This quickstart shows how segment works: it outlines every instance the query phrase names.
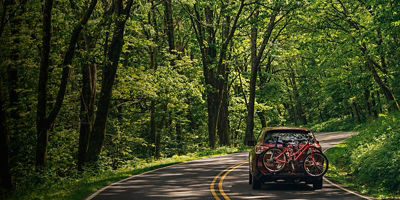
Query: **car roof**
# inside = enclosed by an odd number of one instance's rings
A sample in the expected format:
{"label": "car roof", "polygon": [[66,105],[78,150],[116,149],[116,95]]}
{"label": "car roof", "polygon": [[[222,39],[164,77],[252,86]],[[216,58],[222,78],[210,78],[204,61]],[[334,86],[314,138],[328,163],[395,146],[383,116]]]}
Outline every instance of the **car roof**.
{"label": "car roof", "polygon": [[307,128],[297,127],[268,127],[264,129],[264,132],[267,132],[272,130],[273,131],[277,130],[277,131],[281,130],[285,131],[290,130],[297,131],[295,130],[300,131],[312,132],[311,131],[311,130]]}

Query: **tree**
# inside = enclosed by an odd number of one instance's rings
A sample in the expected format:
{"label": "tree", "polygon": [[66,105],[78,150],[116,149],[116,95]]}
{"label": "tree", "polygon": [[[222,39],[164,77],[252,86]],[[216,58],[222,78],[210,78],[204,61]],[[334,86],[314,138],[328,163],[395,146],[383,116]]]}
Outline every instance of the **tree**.
{"label": "tree", "polygon": [[[258,69],[264,57],[264,52],[268,45],[273,31],[277,24],[283,19],[291,12],[291,8],[285,11],[283,6],[279,4],[275,5],[271,5],[273,6],[272,12],[269,17],[269,22],[263,36],[261,44],[258,50],[257,48],[257,44],[258,28],[256,23],[252,25],[251,33],[250,38],[251,36],[251,68],[250,91],[248,109],[246,128],[246,133],[244,143],[246,145],[250,142],[255,141],[253,132],[254,126],[254,113],[255,95],[257,76]],[[255,20],[254,21],[258,20],[258,9],[256,6],[256,15],[254,16]],[[284,29],[286,25],[284,25],[282,30],[278,31],[277,37],[279,36],[280,32]]]}
{"label": "tree", "polygon": [[81,69],[82,77],[82,86],[81,99],[80,130],[79,140],[78,157],[78,168],[82,169],[83,165],[87,159],[86,156],[86,152],[87,152],[90,139],[90,134],[93,129],[94,115],[94,110],[96,97],[97,65],[94,63],[86,63],[82,65]]}
{"label": "tree", "polygon": [[[214,18],[215,11],[208,4],[203,8],[204,15],[200,15],[199,4],[194,4],[193,10],[188,11],[200,50],[203,67],[203,72],[205,80],[205,84],[207,89],[208,126],[209,142],[210,147],[215,148],[216,144],[216,134],[218,129],[218,134],[223,141],[219,141],[221,145],[225,145],[229,144],[229,126],[227,98],[227,75],[225,61],[229,45],[233,38],[236,30],[238,26],[238,22],[245,5],[244,0],[241,0],[231,27],[229,17],[226,17],[224,27],[225,33],[222,38],[220,48],[217,49],[216,27],[218,27],[220,21],[216,21]],[[222,2],[221,8],[223,12],[225,8],[225,2]],[[218,62],[217,61],[217,55],[219,51]],[[189,14],[191,13],[195,13],[195,15]]]}
{"label": "tree", "polygon": [[114,82],[116,73],[118,66],[123,44],[123,39],[124,35],[125,25],[130,16],[131,10],[133,4],[133,0],[128,0],[125,7],[122,0],[117,0],[115,3],[115,13],[116,17],[114,22],[115,24],[114,30],[109,52],[107,58],[108,59],[103,69],[103,77],[98,105],[97,106],[97,110],[92,132],[90,134],[90,139],[87,154],[87,158],[89,162],[93,162],[97,161],[101,151],[103,145],[105,134],[105,130],[109,109],[110,102],[112,93],[112,89]]}
{"label": "tree", "polygon": [[70,66],[75,52],[75,48],[81,31],[88,21],[97,3],[97,0],[92,0],[82,20],[77,24],[72,33],[67,50],[65,54],[63,63],[62,64],[63,68],[61,81],[55,104],[47,118],[46,114],[48,71],[50,65],[49,52],[50,54],[51,26],[51,20],[52,0],[45,1],[45,7],[43,15],[43,43],[41,61],[38,96],[37,119],[37,129],[38,139],[36,151],[36,164],[39,166],[45,166],[47,157],[48,139],[49,130],[53,125],[62,105],[66,90],[68,79],[70,75]]}
{"label": "tree", "polygon": [[44,4],[43,15],[43,33],[42,42],[41,59],[39,80],[38,93],[37,120],[36,118],[37,130],[37,136],[36,159],[36,164],[39,166],[43,166],[46,164],[48,143],[48,130],[50,127],[46,116],[47,104],[46,106],[47,91],[48,73],[48,69],[50,64],[50,60],[49,56],[50,52],[51,28],[51,13],[53,6],[53,0],[46,0]]}
{"label": "tree", "polygon": [[[391,88],[379,74],[378,70],[384,74],[388,75],[388,70],[384,53],[380,55],[376,55],[372,54],[374,46],[378,48],[382,48],[384,38],[382,35],[382,30],[377,26],[375,31],[368,28],[369,27],[375,28],[372,24],[367,27],[360,23],[364,22],[353,18],[353,15],[365,17],[369,14],[368,6],[360,9],[360,6],[366,6],[360,1],[354,1],[352,4],[339,0],[334,3],[324,4],[327,6],[324,10],[325,14],[325,19],[327,23],[326,28],[334,29],[343,32],[354,45],[356,49],[365,60],[365,68],[370,71],[374,80],[380,88],[390,106],[390,110],[395,111],[399,111],[400,107],[395,96],[394,95]],[[379,58],[380,63],[375,60]]]}
{"label": "tree", "polygon": [[[9,152],[8,142],[9,140],[7,123],[6,114],[6,110],[5,103],[2,92],[0,92],[0,159],[3,164],[1,165],[0,172],[0,186],[5,189],[8,190],[12,189],[13,185],[12,184],[11,173],[10,173]],[[0,88],[2,88],[2,74],[0,74]]]}

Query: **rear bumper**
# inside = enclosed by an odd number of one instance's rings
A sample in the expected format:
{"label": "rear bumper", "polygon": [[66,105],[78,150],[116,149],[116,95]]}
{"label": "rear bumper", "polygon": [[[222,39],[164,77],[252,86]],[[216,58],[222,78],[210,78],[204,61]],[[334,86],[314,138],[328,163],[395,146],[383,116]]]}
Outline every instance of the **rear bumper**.
{"label": "rear bumper", "polygon": [[288,181],[294,181],[294,180],[298,181],[313,182],[321,179],[323,177],[312,177],[307,175],[304,171],[302,172],[298,172],[294,174],[293,174],[290,172],[284,171],[276,173],[264,173],[258,170],[256,170],[253,175],[254,176],[259,180],[262,182],[272,182],[281,180]]}

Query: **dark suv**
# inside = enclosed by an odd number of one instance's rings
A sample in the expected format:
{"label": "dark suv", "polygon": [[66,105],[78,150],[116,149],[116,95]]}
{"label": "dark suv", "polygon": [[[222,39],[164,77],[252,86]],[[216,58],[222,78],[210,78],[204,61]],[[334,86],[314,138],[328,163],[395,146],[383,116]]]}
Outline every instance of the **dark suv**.
{"label": "dark suv", "polygon": [[[264,182],[277,182],[282,180],[288,182],[293,182],[295,183],[303,181],[307,184],[312,183],[314,189],[321,189],[323,184],[322,177],[325,173],[327,169],[328,161],[321,151],[321,147],[313,134],[308,128],[300,128],[276,127],[264,129],[258,140],[257,144],[253,144],[254,147],[249,154],[249,184],[252,184],[252,189],[259,189]],[[307,162],[322,163],[325,171],[322,173],[315,176],[310,175],[306,164],[307,160],[311,160],[310,152],[312,152],[312,161]],[[314,161],[314,154],[318,154],[322,159],[322,161]],[[281,160],[277,159],[278,155],[282,158]]]}

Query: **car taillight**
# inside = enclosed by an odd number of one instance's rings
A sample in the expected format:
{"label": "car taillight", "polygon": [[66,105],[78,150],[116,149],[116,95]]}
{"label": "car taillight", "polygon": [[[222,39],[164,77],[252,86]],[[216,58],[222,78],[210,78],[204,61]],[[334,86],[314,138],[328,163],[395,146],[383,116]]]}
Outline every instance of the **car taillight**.
{"label": "car taillight", "polygon": [[260,154],[264,152],[264,151],[268,149],[268,147],[260,145],[259,144],[256,148],[256,152],[254,153],[259,154]]}

